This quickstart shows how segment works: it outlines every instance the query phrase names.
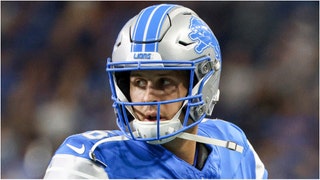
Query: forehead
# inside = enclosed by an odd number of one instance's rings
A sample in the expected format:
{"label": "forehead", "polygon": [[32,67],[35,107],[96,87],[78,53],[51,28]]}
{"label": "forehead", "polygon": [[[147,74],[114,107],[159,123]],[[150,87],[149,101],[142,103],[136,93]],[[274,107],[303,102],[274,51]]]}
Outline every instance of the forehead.
{"label": "forehead", "polygon": [[185,77],[186,73],[187,72],[182,71],[168,70],[142,70],[138,71],[131,71],[130,75],[133,76],[145,76],[149,77],[162,76],[169,76],[178,77],[182,76],[180,77]]}

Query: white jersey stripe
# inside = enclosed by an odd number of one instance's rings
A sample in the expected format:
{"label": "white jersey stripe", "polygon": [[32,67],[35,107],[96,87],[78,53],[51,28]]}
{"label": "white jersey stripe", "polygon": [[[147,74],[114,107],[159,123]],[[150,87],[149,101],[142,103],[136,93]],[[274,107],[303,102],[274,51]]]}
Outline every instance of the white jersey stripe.
{"label": "white jersey stripe", "polygon": [[90,175],[73,169],[70,169],[62,167],[50,167],[52,168],[48,168],[48,170],[46,172],[47,174],[52,173],[57,174],[55,173],[60,174],[62,174],[66,172],[67,171],[69,176],[72,175],[78,178],[78,177],[81,178],[91,179],[95,179],[96,177]]}
{"label": "white jersey stripe", "polygon": [[94,179],[98,178],[107,179],[109,175],[105,172],[103,167],[93,163],[91,160],[76,156],[67,154],[56,154],[52,159],[44,177],[44,179],[48,179],[55,178],[53,179],[66,178],[78,179],[81,178]]}
{"label": "white jersey stripe", "polygon": [[264,164],[263,163],[254,149],[250,142],[248,140],[249,147],[252,151],[253,152],[256,166],[255,170],[256,174],[256,178],[258,179],[262,179],[264,178],[265,168]]}

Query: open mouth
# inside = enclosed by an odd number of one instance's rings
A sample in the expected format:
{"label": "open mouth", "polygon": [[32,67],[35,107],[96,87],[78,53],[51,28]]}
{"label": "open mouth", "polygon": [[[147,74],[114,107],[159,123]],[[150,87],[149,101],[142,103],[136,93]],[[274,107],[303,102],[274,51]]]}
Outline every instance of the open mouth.
{"label": "open mouth", "polygon": [[149,121],[156,121],[157,119],[157,117],[155,116],[148,116],[147,119]]}
{"label": "open mouth", "polygon": [[[144,121],[151,121],[152,122],[157,121],[157,116],[148,115],[150,116],[146,116],[144,119]],[[160,116],[159,120],[160,118],[160,121],[165,121],[166,119],[164,117]]]}
{"label": "open mouth", "polygon": [[[145,121],[157,121],[157,116],[147,116],[145,119]],[[160,117],[160,119],[161,119],[161,118]]]}

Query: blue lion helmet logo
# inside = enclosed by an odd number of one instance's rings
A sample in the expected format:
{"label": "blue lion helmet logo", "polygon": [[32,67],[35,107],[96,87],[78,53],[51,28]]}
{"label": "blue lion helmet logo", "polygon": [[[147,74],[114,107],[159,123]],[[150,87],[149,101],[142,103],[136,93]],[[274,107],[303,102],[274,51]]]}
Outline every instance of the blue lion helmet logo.
{"label": "blue lion helmet logo", "polygon": [[194,17],[192,17],[190,21],[190,27],[189,27],[191,31],[189,34],[189,38],[194,41],[197,41],[197,45],[195,46],[195,50],[198,54],[202,53],[205,49],[211,46],[213,48],[214,48],[217,60],[218,59],[220,59],[220,48],[218,42],[216,38],[210,29],[203,21],[198,18]]}

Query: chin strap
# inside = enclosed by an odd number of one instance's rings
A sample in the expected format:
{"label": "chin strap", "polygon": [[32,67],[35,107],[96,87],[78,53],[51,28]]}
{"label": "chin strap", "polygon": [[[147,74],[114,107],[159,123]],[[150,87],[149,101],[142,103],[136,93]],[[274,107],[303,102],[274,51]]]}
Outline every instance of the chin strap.
{"label": "chin strap", "polygon": [[231,141],[227,141],[211,138],[206,137],[192,134],[183,132],[184,133],[179,134],[177,137],[182,139],[195,141],[198,142],[206,144],[212,144],[217,146],[224,147],[231,150],[236,151],[240,153],[242,153],[244,148],[236,143]]}

